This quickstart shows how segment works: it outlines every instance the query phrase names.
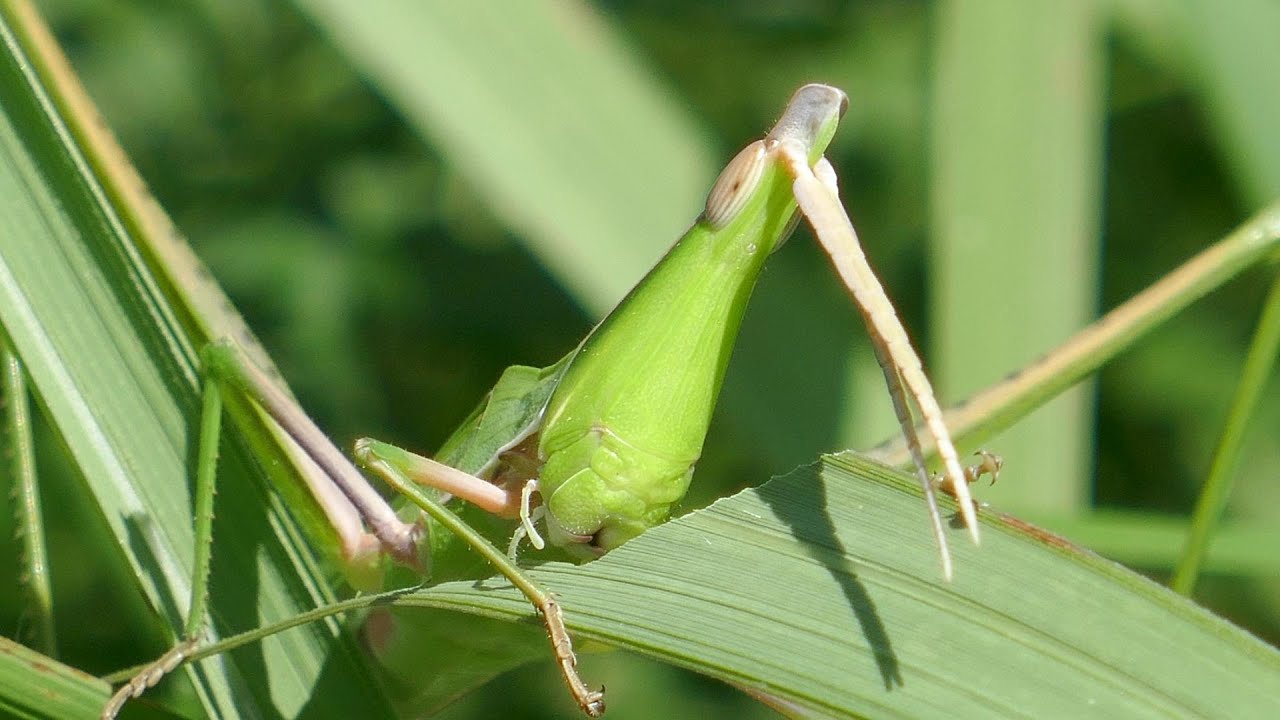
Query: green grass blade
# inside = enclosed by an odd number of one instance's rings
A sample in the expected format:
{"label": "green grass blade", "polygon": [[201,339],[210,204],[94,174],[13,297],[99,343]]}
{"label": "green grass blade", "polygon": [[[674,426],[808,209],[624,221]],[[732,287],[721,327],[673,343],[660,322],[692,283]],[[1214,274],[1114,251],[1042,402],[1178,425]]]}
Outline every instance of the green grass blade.
{"label": "green grass blade", "polygon": [[[950,586],[941,582],[913,479],[855,456],[832,457],[664,525],[587,566],[546,565],[533,572],[561,598],[570,626],[586,638],[606,642],[788,699],[831,717],[1191,717],[1271,717],[1280,711],[1280,653],[1177,595],[1117,565],[1009,517],[984,517],[984,546],[975,548],[955,537],[957,578]],[[459,582],[422,590],[394,603],[463,610],[534,623],[523,597],[503,582],[477,586]],[[582,672],[590,678],[592,658],[587,656]]]}
{"label": "green grass blade", "polygon": [[[1280,203],[1274,203],[1241,224],[1238,228],[1135,295],[1004,381],[986,388],[944,413],[957,445],[976,446],[1001,430],[1008,427],[1099,368],[1159,325],[1245,270],[1280,255]],[[909,462],[903,439],[894,436],[875,449],[874,455],[898,466]]]}
{"label": "green grass blade", "polygon": [[[1097,285],[1097,242],[1103,117],[1102,29],[1098,4],[1086,2],[1043,6],[1014,2],[980,3],[956,1],[937,5],[939,32],[934,87],[937,109],[934,116],[932,189],[934,240],[930,262],[934,368],[941,391],[954,401],[997,379],[997,368],[1019,368],[1092,317]],[[1064,394],[992,441],[1011,468],[1038,468],[1020,482],[999,484],[983,493],[987,500],[1008,509],[1068,512],[1085,508],[1091,489],[1089,478],[1091,393],[1085,388]]]}
{"label": "green grass blade", "polygon": [[[192,556],[190,442],[198,407],[192,360],[184,351],[194,340],[181,334],[175,311],[142,261],[130,233],[56,108],[28,52],[37,28],[23,3],[0,5],[0,229],[0,323],[27,368],[37,401],[110,528],[115,552],[124,554],[149,602],[170,629],[181,628],[180,613],[189,595]],[[285,618],[328,598],[325,587],[278,502],[263,493],[263,478],[235,443],[225,446],[214,562],[233,582],[214,583],[213,607],[215,634],[259,625],[265,617]],[[329,624],[279,638],[235,658],[222,658],[187,670],[206,708],[225,717],[271,713],[293,715],[310,702],[323,702],[339,713],[358,708],[376,715],[386,710],[351,642]],[[124,586],[116,593],[138,593],[138,586]]]}
{"label": "green grass blade", "polygon": [[433,144],[457,172],[485,193],[502,220],[525,235],[532,249],[586,307],[600,315],[631,288],[696,214],[715,168],[709,149],[678,103],[672,101],[590,3],[531,3],[515,0],[480,3],[374,1],[357,4],[330,0],[297,0],[300,5],[417,130]]}
{"label": "green grass blade", "polygon": [[1,473],[0,477],[10,480],[14,487],[16,525],[22,544],[22,574],[19,581],[24,586],[27,604],[23,614],[25,635],[23,639],[40,652],[50,655],[56,654],[56,649],[49,562],[35,459],[30,400],[24,371],[21,362],[13,352],[6,338],[0,332],[0,407],[4,415],[2,434],[5,442],[0,447],[0,461],[7,463],[11,472]]}
{"label": "green grass blade", "polygon": [[1177,591],[1189,595],[1193,590],[1211,540],[1215,533],[1229,498],[1244,438],[1254,419],[1256,410],[1273,372],[1280,345],[1280,278],[1272,286],[1240,374],[1240,378],[1209,472],[1193,513],[1191,527],[1185,542],[1182,556],[1177,565],[1170,585]]}
{"label": "green grass blade", "polygon": [[[1096,510],[1086,514],[1073,516],[1033,515],[1029,519],[1039,525],[1050,528],[1106,557],[1132,567],[1159,570],[1175,567],[1189,531],[1189,521],[1183,517],[1145,512]],[[1215,531],[1204,560],[1203,571],[1228,576],[1251,577],[1268,577],[1280,575],[1280,559],[1271,549],[1280,545],[1280,529],[1275,524],[1257,520],[1228,520]]]}
{"label": "green grass blade", "polygon": [[1174,7],[1188,48],[1188,62],[1192,85],[1200,95],[1203,111],[1212,123],[1224,159],[1234,170],[1233,176],[1250,203],[1255,207],[1280,194],[1280,135],[1274,131],[1273,119],[1280,114],[1280,93],[1271,70],[1280,62],[1280,46],[1271,40],[1276,27],[1280,27],[1280,6],[1268,0],[1241,0],[1225,6],[1210,0],[1195,0]]}
{"label": "green grass blade", "polygon": [[19,719],[64,720],[96,717],[110,695],[110,689],[107,683],[0,636],[0,717]]}

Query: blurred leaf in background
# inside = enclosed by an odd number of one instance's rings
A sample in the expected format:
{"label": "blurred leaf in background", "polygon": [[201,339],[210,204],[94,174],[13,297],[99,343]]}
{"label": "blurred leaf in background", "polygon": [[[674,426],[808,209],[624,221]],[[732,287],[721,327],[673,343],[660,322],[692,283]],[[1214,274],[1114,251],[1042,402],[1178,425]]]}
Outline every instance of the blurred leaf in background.
{"label": "blurred leaf in background", "polygon": [[[830,155],[871,260],[952,402],[1029,361],[1097,313],[1130,296],[1280,193],[1280,137],[1269,127],[1277,115],[1280,7],[1269,1],[1163,3],[1127,0],[1029,5],[1019,2],[745,2],[721,4],[642,0],[589,3],[201,0],[190,2],[47,0],[40,3],[93,97],[155,193],[265,342],[303,403],[340,444],[365,433],[426,451],[435,448],[509,363],[546,364],[561,356],[635,282],[698,211],[716,166],[770,125],[782,101],[804,81],[825,81],[847,90],[852,105]],[[1170,516],[1186,516],[1203,478],[1268,277],[1256,271],[1187,311],[1103,371],[1095,386],[988,446],[1011,458],[1000,485],[980,491],[988,500],[1161,577],[1179,549],[1164,542]],[[749,312],[689,504],[697,505],[838,448],[869,446],[892,432],[892,416],[861,328],[842,291],[802,233],[773,260]],[[671,715],[742,716],[736,691],[625,658],[612,658],[628,682],[610,682],[612,717]],[[92,617],[101,570],[76,541],[97,521],[65,481],[47,505],[63,509],[51,531],[59,618]],[[1274,528],[1280,503],[1280,387],[1272,383],[1245,451],[1232,520]],[[1280,641],[1275,564],[1269,573],[1209,575],[1200,599],[1272,643]],[[478,693],[450,710],[450,717],[491,716],[512,693],[558,695],[549,667],[508,674],[503,693]],[[129,637],[105,622],[84,632],[100,657],[75,665],[101,671],[142,659]],[[17,600],[4,593],[0,605],[6,628],[17,624]],[[62,460],[46,449],[41,471],[54,474]],[[646,688],[644,701],[627,702],[625,686]]]}

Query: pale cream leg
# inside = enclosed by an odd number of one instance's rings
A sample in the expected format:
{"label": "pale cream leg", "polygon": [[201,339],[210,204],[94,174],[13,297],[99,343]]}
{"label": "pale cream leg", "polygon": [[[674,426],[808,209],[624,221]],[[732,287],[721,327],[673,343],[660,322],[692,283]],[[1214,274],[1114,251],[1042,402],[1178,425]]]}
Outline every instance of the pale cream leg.
{"label": "pale cream leg", "polygon": [[928,379],[904,329],[882,287],[867,262],[852,224],[839,200],[835,173],[825,158],[820,159],[815,168],[810,168],[803,148],[787,144],[777,149],[794,177],[793,192],[801,209],[845,284],[855,299],[866,322],[893,398],[896,412],[908,442],[929,507],[931,521],[940,549],[945,577],[951,578],[951,563],[933,490],[933,483],[926,467],[904,390],[909,391],[919,409],[926,429],[933,437],[944,466],[944,475],[954,488],[962,516],[975,543],[979,541],[979,529],[967,482]]}

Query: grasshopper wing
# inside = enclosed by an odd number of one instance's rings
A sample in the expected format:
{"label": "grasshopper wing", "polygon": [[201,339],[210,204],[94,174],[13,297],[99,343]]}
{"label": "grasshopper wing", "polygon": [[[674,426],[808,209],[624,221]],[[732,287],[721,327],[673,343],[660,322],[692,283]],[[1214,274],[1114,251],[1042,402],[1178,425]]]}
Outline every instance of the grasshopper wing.
{"label": "grasshopper wing", "polygon": [[537,432],[550,397],[577,351],[575,350],[553,365],[543,368],[513,366],[506,369],[492,389],[472,414],[442,446],[436,459],[460,470],[482,477],[488,477],[502,452],[510,449]]}

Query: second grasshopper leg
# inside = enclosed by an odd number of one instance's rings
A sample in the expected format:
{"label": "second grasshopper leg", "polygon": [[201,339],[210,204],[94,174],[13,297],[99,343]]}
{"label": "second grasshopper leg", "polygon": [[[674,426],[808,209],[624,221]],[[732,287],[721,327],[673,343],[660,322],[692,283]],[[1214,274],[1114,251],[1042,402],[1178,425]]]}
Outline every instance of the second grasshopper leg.
{"label": "second grasshopper leg", "polygon": [[[454,514],[423,491],[419,484],[438,485],[424,479],[423,470],[433,479],[441,464],[387,444],[366,438],[357,441],[354,452],[358,463],[384,480],[447,529],[462,538],[520,590],[541,614],[564,682],[582,710],[591,717],[597,717],[604,712],[603,691],[589,689],[576,670],[577,660],[560,607],[551,594],[516,565],[514,561]],[[513,493],[507,493],[483,480],[449,468],[454,473],[465,475],[478,483],[483,483],[503,493],[506,501],[502,506],[510,517]],[[519,495],[514,498],[515,512],[519,512]]]}
{"label": "second grasshopper leg", "polygon": [[138,696],[180,665],[201,642],[206,615],[211,547],[214,491],[223,402],[219,379],[207,376],[204,381],[199,431],[194,504],[195,529],[193,575],[190,600],[182,637],[176,645],[130,680],[115,693],[103,709],[100,717],[104,720],[112,720],[127,701]]}

